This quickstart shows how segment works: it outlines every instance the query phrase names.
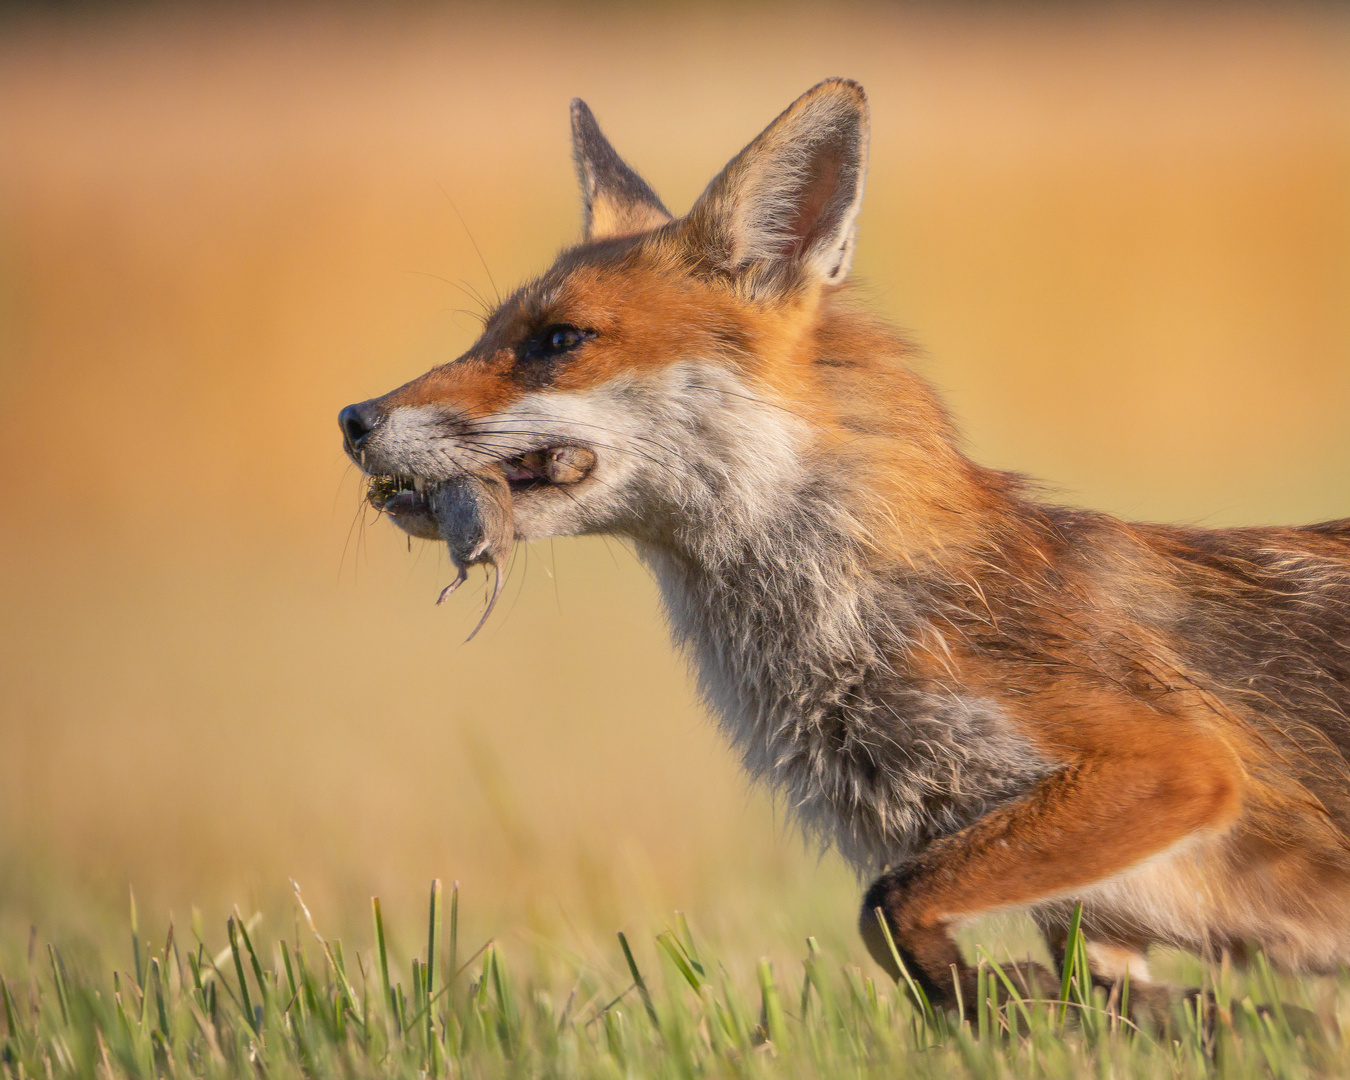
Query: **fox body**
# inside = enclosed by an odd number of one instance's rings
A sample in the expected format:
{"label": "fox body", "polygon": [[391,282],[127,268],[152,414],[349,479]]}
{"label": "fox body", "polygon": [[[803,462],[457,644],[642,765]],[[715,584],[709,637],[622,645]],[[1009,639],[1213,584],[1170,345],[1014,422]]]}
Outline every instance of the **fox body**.
{"label": "fox body", "polygon": [[1039,503],[1019,477],[983,467],[964,456],[940,401],[907,364],[909,345],[852,305],[845,286],[866,168],[868,113],[860,86],[831,79],[800,97],[715,178],[687,215],[677,219],[606,141],[584,103],[573,102],[573,136],[585,210],[585,239],[490,313],[480,340],[460,358],[341,414],[346,449],[372,478],[372,499],[414,535],[486,534],[470,511],[432,525],[443,488],[492,473],[517,540],[606,532],[626,537],[655,572],[675,639],[689,656],[708,704],[750,772],[779,789],[803,826],[872,878],[859,926],[876,961],[898,973],[878,912],[908,969],[942,1003],[972,978],[950,935],[963,921],[998,909],[1027,908],[1058,949],[1077,902],[1097,977],[1147,979],[1145,949],[1162,942],[1216,955],[1255,942],[1284,967],[1318,971],[1350,961],[1350,519],[1307,527],[1210,530],[1139,524]]}

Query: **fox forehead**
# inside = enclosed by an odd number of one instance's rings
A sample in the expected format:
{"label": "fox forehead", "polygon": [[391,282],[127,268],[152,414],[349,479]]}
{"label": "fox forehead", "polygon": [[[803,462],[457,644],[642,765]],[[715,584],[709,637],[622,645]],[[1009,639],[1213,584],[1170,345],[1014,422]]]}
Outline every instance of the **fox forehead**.
{"label": "fox forehead", "polygon": [[[515,291],[489,314],[480,337],[460,358],[437,367],[393,392],[385,399],[389,408],[435,405],[476,418],[505,409],[525,395],[540,390],[578,391],[591,389],[621,375],[641,374],[691,359],[746,365],[760,351],[754,346],[764,330],[762,320],[724,287],[689,269],[659,234],[586,244],[564,251],[546,273]],[[575,349],[556,358],[535,361],[521,357],[524,343],[556,326],[574,327],[593,335]]]}

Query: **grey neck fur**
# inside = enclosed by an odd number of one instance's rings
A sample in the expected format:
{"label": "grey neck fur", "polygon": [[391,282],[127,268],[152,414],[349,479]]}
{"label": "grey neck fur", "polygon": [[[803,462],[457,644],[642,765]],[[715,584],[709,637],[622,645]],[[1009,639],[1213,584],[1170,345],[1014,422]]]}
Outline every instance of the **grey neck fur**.
{"label": "grey neck fur", "polygon": [[[639,541],[639,552],[656,573],[674,638],[691,659],[701,691],[749,771],[783,794],[794,817],[822,846],[832,842],[860,874],[902,863],[936,839],[956,831],[999,804],[1024,794],[1047,767],[990,702],[918,680],[905,664],[907,630],[924,617],[922,583],[877,570],[852,538],[844,491],[799,464],[794,488],[752,494],[738,507],[739,492],[703,492],[713,505],[684,491],[684,527],[675,543]],[[772,499],[772,513],[756,512]]]}

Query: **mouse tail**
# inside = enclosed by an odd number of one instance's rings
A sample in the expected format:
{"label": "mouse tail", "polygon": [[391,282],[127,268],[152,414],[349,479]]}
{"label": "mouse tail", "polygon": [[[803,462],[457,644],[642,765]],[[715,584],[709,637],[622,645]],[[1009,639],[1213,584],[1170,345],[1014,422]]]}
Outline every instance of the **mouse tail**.
{"label": "mouse tail", "polygon": [[504,583],[504,576],[499,564],[493,561],[492,566],[495,577],[492,593],[486,605],[484,612],[475,628],[465,640],[465,645],[474,638],[489,618],[502,591]]}

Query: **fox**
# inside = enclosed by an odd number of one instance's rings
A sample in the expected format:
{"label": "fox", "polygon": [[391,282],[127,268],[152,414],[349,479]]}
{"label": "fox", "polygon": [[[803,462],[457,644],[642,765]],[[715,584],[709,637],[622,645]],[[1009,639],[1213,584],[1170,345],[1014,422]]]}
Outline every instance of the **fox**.
{"label": "fox", "polygon": [[858,303],[849,281],[869,149],[869,104],[859,83],[835,77],[807,90],[725,166],[680,218],[615,151],[582,100],[571,102],[572,146],[582,194],[583,239],[491,310],[478,340],[461,356],[339,414],[344,448],[369,479],[369,500],[406,533],[449,544],[458,566],[500,562],[513,543],[596,533],[625,538],[654,574],[673,641],[688,659],[702,698],[750,775],[777,792],[806,836],[835,849],[869,885],[858,923],[867,952],[893,979],[908,974],[938,1007],[975,999],[976,976],[953,935],[970,921],[996,912],[1028,912],[1060,965],[1076,909],[1094,981],[1146,997],[1154,945],[1240,961],[1254,947],[1289,972],[1324,973],[1350,962],[1350,519],[1293,527],[1214,528],[1142,523],[1046,502],[1028,479],[972,460],[936,392],[914,369],[915,345]]}

